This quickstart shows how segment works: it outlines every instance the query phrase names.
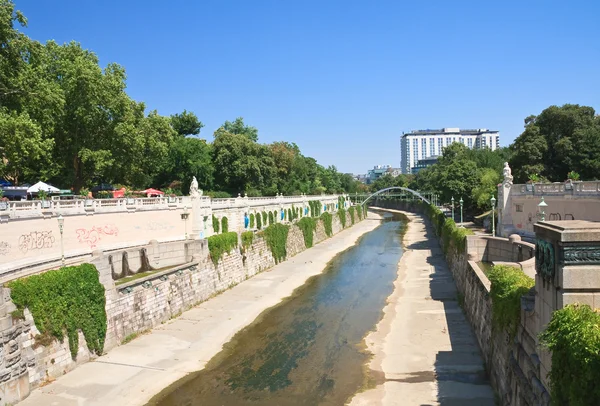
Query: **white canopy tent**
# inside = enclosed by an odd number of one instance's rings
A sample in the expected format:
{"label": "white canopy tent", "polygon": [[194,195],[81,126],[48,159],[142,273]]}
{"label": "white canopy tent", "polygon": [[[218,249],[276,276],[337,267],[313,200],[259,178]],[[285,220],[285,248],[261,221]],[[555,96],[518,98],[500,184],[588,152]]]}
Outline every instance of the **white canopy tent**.
{"label": "white canopy tent", "polygon": [[61,190],[57,188],[40,181],[27,189],[27,193],[38,193],[39,191],[43,191],[49,193],[57,193]]}

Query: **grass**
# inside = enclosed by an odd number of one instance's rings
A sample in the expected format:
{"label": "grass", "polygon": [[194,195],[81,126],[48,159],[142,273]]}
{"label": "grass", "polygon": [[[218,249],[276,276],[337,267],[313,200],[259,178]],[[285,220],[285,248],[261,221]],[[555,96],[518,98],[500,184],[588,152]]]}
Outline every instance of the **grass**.
{"label": "grass", "polygon": [[123,345],[128,343],[140,336],[146,334],[150,333],[151,329],[147,329],[140,332],[137,332],[130,334],[125,337],[121,343]]}
{"label": "grass", "polygon": [[143,272],[137,273],[136,274],[124,277],[115,281],[116,286],[151,275],[160,272],[178,267],[181,265],[178,265],[174,266],[170,266]]}

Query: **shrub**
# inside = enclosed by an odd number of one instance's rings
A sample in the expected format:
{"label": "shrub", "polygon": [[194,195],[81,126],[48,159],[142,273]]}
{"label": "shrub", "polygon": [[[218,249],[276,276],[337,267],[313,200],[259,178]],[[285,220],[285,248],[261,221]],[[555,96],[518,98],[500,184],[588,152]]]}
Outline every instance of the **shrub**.
{"label": "shrub", "polygon": [[600,405],[600,387],[598,383],[600,379],[600,313],[586,305],[568,305],[567,306],[553,313],[552,318],[545,331],[540,334],[540,343],[548,348],[552,353],[552,367],[549,375],[552,403],[558,405]]}
{"label": "shrub", "polygon": [[250,216],[249,225],[251,229],[254,228],[255,222],[255,216],[254,214],[250,214]]}
{"label": "shrub", "polygon": [[324,226],[326,235],[330,238],[333,233],[332,232],[332,215],[329,213],[324,213],[321,215],[321,219],[323,222]]}
{"label": "shrub", "polygon": [[268,216],[268,224],[271,225],[274,223],[274,217],[273,212],[269,211]]}
{"label": "shrub", "polygon": [[354,225],[355,223],[355,218],[354,216],[355,212],[355,208],[354,206],[350,206],[348,210],[349,216],[350,214],[351,224]]}
{"label": "shrub", "polygon": [[535,283],[533,279],[524,274],[520,268],[496,265],[492,267],[487,276],[491,283],[490,295],[492,300],[492,314],[493,326],[498,329],[506,329],[512,338],[516,333],[520,321],[521,301],[521,297],[529,292]]}
{"label": "shrub", "polygon": [[345,209],[341,208],[339,208],[337,213],[343,228],[347,227],[346,226],[346,213]]}
{"label": "shrub", "polygon": [[264,230],[264,236],[274,258],[276,263],[283,261],[287,255],[287,251],[286,247],[289,230],[289,226],[280,223],[276,223],[271,225]]}
{"label": "shrub", "polygon": [[83,264],[78,266],[66,267],[10,282],[8,286],[11,290],[11,298],[19,311],[29,308],[33,316],[36,325],[42,336],[52,336],[62,342],[66,333],[68,339],[72,360],[76,359],[79,344],[78,331],[82,330],[89,350],[99,355],[103,352],[107,323],[105,308],[105,289],[99,281],[99,275],[94,265],[90,264]]}
{"label": "shrub", "polygon": [[259,229],[259,231],[262,227],[262,217],[260,213],[257,213],[256,218],[257,229]]}
{"label": "shrub", "polygon": [[223,216],[221,220],[221,232],[223,233],[227,233],[228,231],[228,218],[225,216]]}
{"label": "shrub", "polygon": [[219,233],[220,224],[218,219],[217,217],[213,215],[212,218],[212,222],[214,233],[217,234]]}
{"label": "shrub", "polygon": [[316,227],[317,223],[315,219],[307,217],[302,219],[297,222],[298,227],[302,230],[306,249],[313,246],[314,234]]}
{"label": "shrub", "polygon": [[208,245],[211,259],[216,267],[223,254],[229,252],[238,245],[238,237],[236,232],[228,232],[217,235],[214,235],[208,238]]}
{"label": "shrub", "polygon": [[241,234],[242,246],[245,249],[252,245],[254,238],[254,232],[250,231],[246,231]]}
{"label": "shrub", "polygon": [[212,198],[231,198],[232,196],[230,193],[221,191],[210,191],[206,192],[206,195]]}
{"label": "shrub", "polygon": [[578,181],[580,178],[580,174],[574,171],[570,171],[567,176],[570,180]]}

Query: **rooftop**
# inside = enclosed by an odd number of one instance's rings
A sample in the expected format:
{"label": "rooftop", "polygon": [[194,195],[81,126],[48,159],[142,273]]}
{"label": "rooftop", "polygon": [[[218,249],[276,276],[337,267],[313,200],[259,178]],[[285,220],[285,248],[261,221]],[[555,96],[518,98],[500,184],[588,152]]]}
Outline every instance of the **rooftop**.
{"label": "rooftop", "polygon": [[410,135],[435,135],[450,134],[473,135],[477,135],[485,133],[489,133],[496,134],[500,132],[496,130],[490,130],[486,128],[474,129],[469,129],[449,128],[443,128],[441,129],[432,129],[416,130],[403,134],[403,138]]}

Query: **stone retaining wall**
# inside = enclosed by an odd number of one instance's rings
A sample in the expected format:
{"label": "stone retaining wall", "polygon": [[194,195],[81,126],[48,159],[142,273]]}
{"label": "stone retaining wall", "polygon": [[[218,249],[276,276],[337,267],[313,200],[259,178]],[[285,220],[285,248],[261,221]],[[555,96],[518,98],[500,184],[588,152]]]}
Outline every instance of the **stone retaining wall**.
{"label": "stone retaining wall", "polygon": [[[165,321],[225,290],[275,265],[275,261],[264,239],[257,233],[251,246],[244,250],[239,247],[224,255],[215,267],[209,255],[207,240],[186,240],[163,243],[153,241],[137,250],[130,249],[106,251],[95,251],[90,262],[96,266],[100,274],[100,281],[106,289],[107,333],[104,351],[108,351],[121,343],[129,335],[139,333],[156,326]],[[79,350],[76,361],[72,360],[67,339],[62,343],[55,341],[47,346],[35,344],[35,336],[40,333],[36,328],[30,312],[26,309],[25,320],[11,320],[7,313],[15,308],[11,301],[4,306],[2,301],[0,308],[8,322],[6,331],[1,331],[2,337],[9,337],[17,345],[10,358],[18,357],[13,377],[9,374],[8,379],[12,385],[8,397],[14,401],[24,398],[29,393],[29,389],[62,375],[94,357],[87,348],[83,334],[79,338]],[[172,268],[132,282],[116,285],[112,274],[122,266],[123,253],[127,251],[127,257],[130,267],[142,266],[138,256],[141,249],[145,250],[150,265],[155,269]],[[291,257],[305,249],[303,233],[296,225],[291,225],[287,242],[287,258]],[[314,237],[314,245],[327,238],[322,221],[318,221]],[[338,214],[333,214],[332,230],[335,235],[343,229]],[[10,300],[9,289],[5,288],[3,298]],[[348,228],[352,223],[348,212],[346,212]],[[0,397],[3,389],[0,380]]]}

